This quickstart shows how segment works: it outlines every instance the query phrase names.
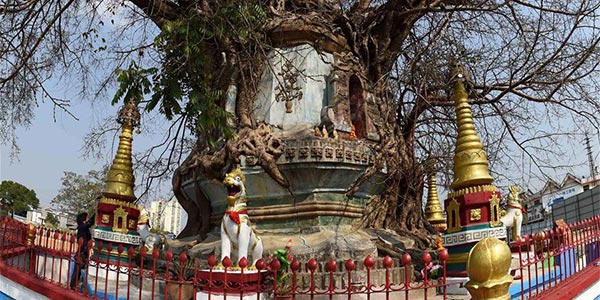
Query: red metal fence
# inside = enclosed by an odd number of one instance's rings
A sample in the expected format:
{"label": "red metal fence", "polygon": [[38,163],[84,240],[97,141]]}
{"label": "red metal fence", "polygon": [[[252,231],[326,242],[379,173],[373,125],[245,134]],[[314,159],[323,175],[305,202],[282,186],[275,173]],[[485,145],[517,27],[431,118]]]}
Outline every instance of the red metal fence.
{"label": "red metal fence", "polygon": [[549,230],[541,231],[536,234],[526,235],[516,243],[518,247],[519,267],[515,272],[516,278],[520,280],[521,299],[544,299],[554,292],[556,288],[567,284],[574,279],[576,275],[589,268],[593,268],[595,263],[600,262],[600,215],[563,227],[559,227]]}
{"label": "red metal fence", "polygon": [[[446,299],[446,286],[445,265],[449,255],[445,249],[435,253],[424,252],[418,264],[413,263],[413,259],[407,252],[401,259],[365,257],[360,263],[353,260],[337,261],[333,259],[322,263],[310,258],[305,264],[293,258],[290,265],[283,269],[279,260],[267,257],[258,261],[255,267],[248,267],[248,261],[243,258],[238,267],[232,269],[229,258],[219,263],[213,255],[205,261],[191,260],[185,252],[176,255],[170,251],[162,252],[155,250],[148,254],[143,246],[138,253],[132,248],[115,247],[110,243],[96,245],[95,253],[113,253],[114,258],[101,259],[96,255],[86,254],[90,259],[81,277],[75,276],[77,291],[70,290],[70,273],[79,269],[78,265],[83,263],[78,252],[83,242],[76,243],[74,235],[42,228],[34,228],[14,220],[6,218],[1,220],[0,253],[0,273],[33,290],[52,298],[71,299],[292,299],[330,299],[342,297],[346,299],[399,299],[428,299],[434,296],[438,299]],[[437,257],[439,278],[431,279],[433,259]],[[427,271],[415,272],[415,265],[424,266]],[[34,285],[43,282],[44,288]],[[93,249],[91,240],[87,249]],[[87,283],[80,287],[79,281]],[[435,296],[438,289],[441,295]]]}
{"label": "red metal fence", "polygon": [[[249,267],[245,258],[237,268],[230,268],[231,260],[217,261],[213,255],[206,260],[191,260],[185,252],[179,253],[155,250],[149,253],[143,247],[137,252],[132,248],[115,247],[111,244],[98,244],[94,251],[98,253],[112,253],[114,258],[100,259],[90,251],[82,257],[91,257],[81,276],[75,276],[77,291],[70,290],[71,273],[82,263],[80,250],[82,241],[76,243],[74,235],[28,225],[8,218],[0,219],[0,274],[52,299],[296,299],[429,299],[446,299],[446,282],[445,269],[448,253],[444,250],[435,253],[425,252],[416,264],[408,253],[400,259],[367,257],[358,262],[353,260],[318,262],[312,258],[304,263],[294,259],[283,269],[279,260],[267,257],[257,262],[256,267]],[[587,271],[600,261],[600,215],[584,221],[524,237],[513,245],[513,273],[515,281],[511,289],[512,296],[523,299],[544,299],[558,288],[579,280],[577,276]],[[435,263],[440,263],[439,278],[431,279],[431,271],[414,272]],[[79,288],[79,280],[88,283]],[[91,241],[87,249],[93,249]]]}

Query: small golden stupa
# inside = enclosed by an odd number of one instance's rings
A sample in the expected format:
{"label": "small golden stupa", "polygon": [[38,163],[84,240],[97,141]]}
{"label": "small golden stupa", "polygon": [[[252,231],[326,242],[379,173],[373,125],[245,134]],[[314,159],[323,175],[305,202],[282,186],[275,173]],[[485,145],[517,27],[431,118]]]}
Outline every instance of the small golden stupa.
{"label": "small golden stupa", "polygon": [[122,200],[128,202],[132,202],[136,200],[133,190],[135,181],[133,173],[132,154],[133,127],[139,126],[140,116],[137,106],[134,101],[130,101],[120,110],[117,122],[122,125],[122,132],[119,138],[119,143],[116,155],[107,176],[105,189],[103,191],[104,197],[111,199]]}
{"label": "small golden stupa", "polygon": [[455,151],[453,168],[454,172],[454,179],[451,185],[452,190],[456,191],[467,187],[483,185],[489,185],[493,180],[489,173],[487,155],[475,129],[471,108],[468,102],[468,95],[464,85],[465,75],[459,65],[455,64],[453,72],[454,84],[453,82],[452,99],[455,104],[455,108],[457,116],[458,137]]}
{"label": "small golden stupa", "polygon": [[436,177],[434,171],[428,175],[428,185],[429,185],[427,201],[425,208],[425,214],[426,218],[431,225],[438,231],[444,231],[446,228],[446,219],[443,214],[443,212],[438,195],[437,188]]}
{"label": "small golden stupa", "polygon": [[115,260],[119,259],[126,263],[127,251],[117,258],[114,252],[106,251],[106,243],[112,243],[116,246],[123,245],[125,249],[132,246],[137,246],[142,243],[136,228],[140,217],[140,210],[134,202],[137,198],[134,194],[134,181],[132,158],[132,136],[134,127],[139,126],[140,114],[134,101],[130,101],[120,109],[117,121],[122,128],[117,151],[111,167],[107,174],[106,185],[102,193],[103,196],[97,206],[96,226],[93,231],[94,238],[97,246],[102,242],[104,246],[101,251],[94,252],[104,259],[108,256]]}

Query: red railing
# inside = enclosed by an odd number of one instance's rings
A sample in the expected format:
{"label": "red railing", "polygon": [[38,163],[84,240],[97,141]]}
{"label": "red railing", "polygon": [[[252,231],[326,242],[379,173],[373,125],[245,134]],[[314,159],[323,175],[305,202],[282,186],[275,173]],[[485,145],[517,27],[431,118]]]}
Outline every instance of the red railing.
{"label": "red railing", "polygon": [[600,261],[600,215],[567,226],[539,232],[530,236],[526,235],[516,243],[518,248],[519,266],[515,273],[516,278],[520,279],[521,299],[543,299],[561,286],[567,284],[579,273],[594,266],[596,262]]}
{"label": "red railing", "polygon": [[[75,235],[42,228],[34,228],[6,217],[2,223],[0,273],[37,292],[54,299],[54,295],[62,299],[265,299],[270,296],[276,299],[333,299],[341,296],[348,299],[367,298],[388,299],[429,299],[439,292],[435,299],[446,299],[446,284],[445,267],[448,256],[447,250],[423,253],[418,264],[413,264],[413,258],[406,252],[401,259],[365,257],[360,263],[353,260],[339,261],[332,259],[322,264],[311,258],[305,264],[295,259],[283,271],[279,259],[267,258],[259,260],[254,267],[250,268],[246,259],[241,260],[238,268],[230,268],[232,263],[228,258],[220,262],[212,255],[206,261],[191,260],[185,252],[176,255],[172,251],[161,252],[155,249],[149,254],[143,246],[137,254],[133,247],[126,249],[121,246],[115,247],[110,243],[97,243],[92,255],[92,240],[88,245],[89,253],[81,255],[82,240],[75,244]],[[70,290],[70,274],[84,261],[79,257],[90,257],[82,277],[74,276],[77,288],[81,279],[87,284],[75,291]],[[428,271],[415,273],[415,269],[431,267],[434,254],[440,263],[440,278],[431,279]],[[113,253],[102,260],[98,253]],[[285,275],[285,285],[279,279]],[[45,287],[34,286],[36,282]],[[29,278],[21,280],[17,276]],[[415,281],[415,276],[422,277]]]}
{"label": "red railing", "polygon": [[[432,253],[425,252],[416,267],[409,254],[404,254],[401,259],[367,257],[359,262],[352,260],[342,261],[330,260],[322,264],[311,258],[305,263],[295,260],[283,271],[277,259],[266,259],[258,261],[255,268],[249,268],[246,260],[241,261],[239,269],[230,269],[231,261],[227,259],[219,263],[213,255],[204,261],[191,260],[185,252],[176,255],[170,251],[162,252],[155,250],[148,254],[145,247],[136,253],[134,248],[113,247],[111,243],[105,244],[99,243],[94,251],[99,252],[113,253],[113,258],[101,259],[90,253],[78,253],[83,241],[76,242],[73,234],[42,228],[37,228],[8,218],[0,219],[0,274],[50,298],[78,299],[195,299],[199,295],[213,299],[217,296],[229,299],[259,299],[265,295],[286,294],[277,296],[282,299],[331,299],[335,296],[353,299],[356,294],[369,299],[427,299],[439,291],[439,298],[446,299],[446,287],[445,264],[448,258],[447,250],[434,253],[442,266],[442,277],[434,279],[429,278],[429,272],[422,272],[423,277],[415,281],[414,271],[433,262]],[[513,295],[520,295],[521,299],[541,299],[570,282],[580,280],[576,277],[600,261],[600,215],[585,221],[523,237],[516,245],[517,250],[514,255],[518,257],[518,267],[512,271],[520,288]],[[74,276],[78,287],[80,278],[85,278],[88,287],[71,292],[70,285],[71,273],[83,262],[79,257],[90,257],[84,277]],[[289,277],[287,286],[282,286],[278,279],[282,275]],[[93,249],[91,240],[87,249]]]}

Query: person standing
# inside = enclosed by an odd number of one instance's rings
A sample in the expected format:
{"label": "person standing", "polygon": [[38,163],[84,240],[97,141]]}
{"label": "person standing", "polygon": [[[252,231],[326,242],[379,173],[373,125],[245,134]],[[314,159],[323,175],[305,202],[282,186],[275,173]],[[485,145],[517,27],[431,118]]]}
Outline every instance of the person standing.
{"label": "person standing", "polygon": [[[82,271],[86,269],[88,258],[88,243],[91,239],[91,234],[90,229],[94,224],[95,218],[95,214],[88,219],[88,214],[84,212],[77,215],[76,219],[77,225],[77,231],[76,236],[78,243],[81,238],[83,242],[75,257],[75,265],[74,270],[71,277],[70,286],[71,289],[75,289],[76,285],[80,285],[86,279],[81,275]],[[87,290],[87,283],[84,283],[84,285]]]}

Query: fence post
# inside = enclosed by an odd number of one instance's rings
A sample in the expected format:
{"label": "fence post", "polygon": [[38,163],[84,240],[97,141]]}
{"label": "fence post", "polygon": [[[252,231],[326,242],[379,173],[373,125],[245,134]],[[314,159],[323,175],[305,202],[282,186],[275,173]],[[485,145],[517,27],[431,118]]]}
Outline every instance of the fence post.
{"label": "fence post", "polygon": [[489,237],[481,240],[473,247],[469,253],[467,263],[467,272],[470,280],[465,284],[465,288],[469,291],[473,300],[507,300],[511,298],[508,290],[513,281],[513,277],[508,273],[511,265],[511,253],[510,249],[506,243],[494,237]]}

